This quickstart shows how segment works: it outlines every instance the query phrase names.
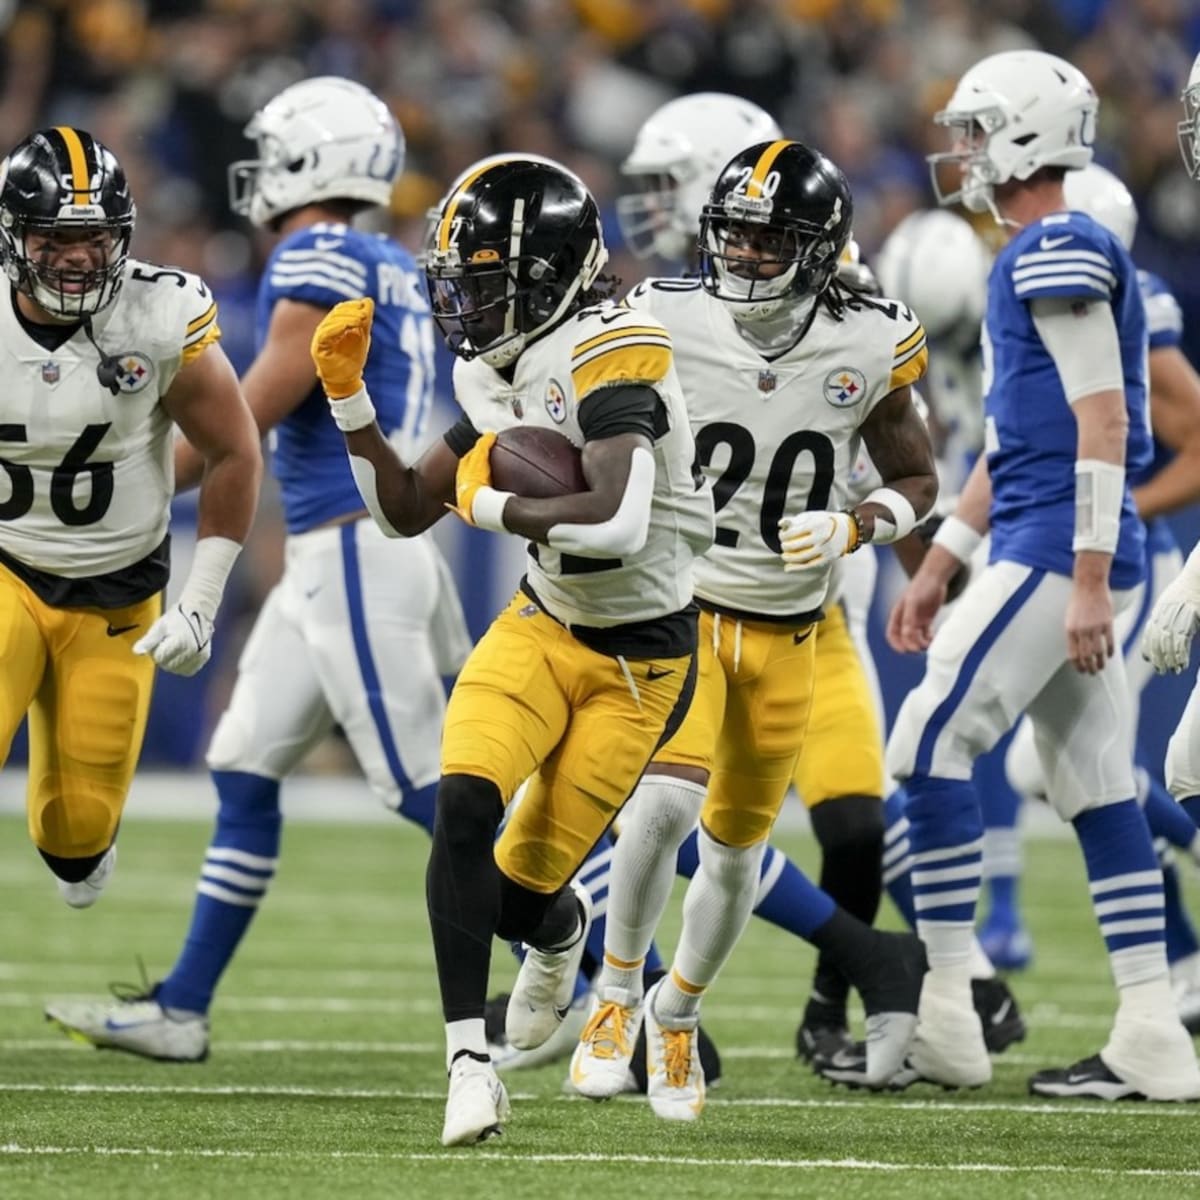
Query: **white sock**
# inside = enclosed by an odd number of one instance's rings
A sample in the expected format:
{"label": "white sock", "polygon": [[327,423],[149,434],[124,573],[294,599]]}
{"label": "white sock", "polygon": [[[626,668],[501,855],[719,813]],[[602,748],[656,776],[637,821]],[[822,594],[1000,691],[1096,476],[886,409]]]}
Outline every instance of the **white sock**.
{"label": "white sock", "polygon": [[642,995],[642,967],[674,885],[677,850],[696,824],[707,789],[699,784],[668,776],[646,775],[621,814],[620,833],[613,853],[606,920],[605,961],[597,981],[597,990],[614,986],[629,991],[636,998]]}
{"label": "white sock", "polygon": [[691,1019],[698,1014],[701,994],[713,983],[747,925],[754,907],[765,842],[749,847],[733,847],[717,842],[702,827],[699,833],[699,868],[689,885],[684,899],[682,932],[670,975],[659,990],[656,1011],[665,1022]]}
{"label": "white sock", "polygon": [[971,921],[961,922],[931,921],[918,917],[917,931],[926,948],[930,970],[940,967],[968,967],[972,958],[972,946],[975,941],[974,925]]}
{"label": "white sock", "polygon": [[461,1052],[465,1051],[484,1057],[488,1055],[484,1021],[481,1017],[450,1022],[445,1024],[447,1072],[449,1071],[455,1057]]}
{"label": "white sock", "polygon": [[969,960],[970,970],[971,979],[989,979],[994,977],[996,973],[995,968],[977,938],[973,936],[972,941]]}

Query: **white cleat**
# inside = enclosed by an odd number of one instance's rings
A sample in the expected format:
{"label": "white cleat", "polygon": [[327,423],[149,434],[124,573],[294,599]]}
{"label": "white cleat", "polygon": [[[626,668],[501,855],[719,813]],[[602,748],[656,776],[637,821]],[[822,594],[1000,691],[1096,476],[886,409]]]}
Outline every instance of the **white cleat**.
{"label": "white cleat", "polygon": [[647,1092],[652,1110],[660,1118],[677,1121],[693,1121],[698,1118],[705,1105],[705,1079],[698,1052],[696,1025],[689,1029],[672,1029],[661,1026],[654,1013],[654,1000],[661,985],[661,981],[647,993],[644,1002],[644,1025],[646,1036],[647,1070]]}
{"label": "white cleat", "polygon": [[586,992],[572,1002],[570,1010],[555,1032],[540,1046],[532,1050],[518,1050],[507,1043],[506,1036],[502,1034],[500,1042],[488,1042],[488,1051],[496,1070],[502,1074],[510,1071],[537,1068],[568,1058],[573,1052],[586,1025],[589,1005],[592,997],[590,992]]}
{"label": "white cleat", "polygon": [[461,1054],[452,1064],[449,1074],[449,1090],[441,1139],[444,1146],[472,1145],[502,1134],[502,1125],[512,1114],[506,1091],[490,1061],[483,1061],[468,1054]]}
{"label": "white cleat", "polygon": [[589,1018],[581,1033],[572,1057],[569,1077],[573,1090],[588,1098],[596,1100],[608,1099],[629,1090],[632,1058],[644,1015],[642,1001],[629,990],[620,988],[604,988],[594,998]]}
{"label": "white cleat", "polygon": [[992,1076],[992,1066],[984,1039],[981,1021],[974,1007],[969,982],[961,996],[930,985],[931,976],[927,976],[920,1000],[917,1028],[909,1055],[909,1062],[923,1079],[949,1087],[978,1087],[989,1082]]}
{"label": "white cleat", "polygon": [[207,1057],[209,1049],[209,1025],[206,1015],[165,1009],[154,999],[143,996],[134,999],[91,1003],[68,1002],[50,1003],[45,1008],[45,1017],[73,1039],[103,1049],[114,1049],[155,1060],[181,1062],[199,1062]]}
{"label": "white cleat", "polygon": [[1119,1008],[1108,1043],[1099,1053],[1103,1063],[1122,1081],[1150,1100],[1167,1101],[1192,1101],[1200,1099],[1200,1072],[1192,1039],[1173,1011],[1167,1011],[1160,1017],[1123,1015]]}
{"label": "white cleat", "polygon": [[586,891],[576,884],[571,885],[581,910],[582,920],[579,934],[569,948],[555,952],[528,947],[509,1000],[506,1018],[506,1034],[509,1044],[517,1050],[533,1050],[547,1042],[560,1026],[570,1010],[575,989],[575,984],[592,918],[591,900]]}
{"label": "white cleat", "polygon": [[114,871],[116,860],[116,846],[115,841],[103,855],[95,868],[85,879],[77,882],[70,882],[55,878],[61,897],[70,907],[81,909],[93,905],[99,898]]}

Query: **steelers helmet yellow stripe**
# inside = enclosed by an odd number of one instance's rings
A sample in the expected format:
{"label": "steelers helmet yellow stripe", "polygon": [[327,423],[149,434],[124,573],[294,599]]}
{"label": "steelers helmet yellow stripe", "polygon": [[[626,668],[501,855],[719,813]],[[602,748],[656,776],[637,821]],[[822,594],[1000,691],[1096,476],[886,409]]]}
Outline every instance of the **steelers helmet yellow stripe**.
{"label": "steelers helmet yellow stripe", "polygon": [[82,205],[90,202],[90,176],[85,148],[79,134],[74,128],[67,126],[56,126],[56,130],[62,138],[66,147],[70,164],[75,204]]}
{"label": "steelers helmet yellow stripe", "polygon": [[759,198],[763,196],[762,188],[766,178],[775,160],[784,149],[796,143],[790,140],[782,139],[773,142],[763,151],[755,165],[751,176],[746,185],[746,195],[750,198]]}
{"label": "steelers helmet yellow stripe", "polygon": [[454,216],[463,195],[477,179],[498,163],[495,158],[486,160],[465,176],[455,190],[446,200],[437,230],[436,241],[436,249],[445,251],[450,248],[450,234]]}

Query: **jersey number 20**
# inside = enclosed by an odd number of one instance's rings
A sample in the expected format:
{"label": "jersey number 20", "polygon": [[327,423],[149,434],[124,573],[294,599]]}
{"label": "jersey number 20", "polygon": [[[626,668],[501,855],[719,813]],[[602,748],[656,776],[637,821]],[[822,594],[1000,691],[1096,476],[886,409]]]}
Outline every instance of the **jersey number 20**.
{"label": "jersey number 20", "polygon": [[[762,541],[775,553],[781,553],[778,523],[784,517],[791,482],[797,461],[803,453],[812,457],[812,483],[805,506],[808,511],[823,510],[828,507],[834,476],[834,445],[827,436],[814,430],[792,432],[781,442],[772,459],[763,488],[763,498],[759,522]],[[729,446],[729,461],[713,486],[714,507],[718,515],[750,475],[755,460],[755,440],[749,430],[732,422],[715,422],[700,429],[696,436],[697,458],[702,467],[710,466],[718,446]],[[736,547],[740,532],[718,522],[715,541],[718,546]]]}

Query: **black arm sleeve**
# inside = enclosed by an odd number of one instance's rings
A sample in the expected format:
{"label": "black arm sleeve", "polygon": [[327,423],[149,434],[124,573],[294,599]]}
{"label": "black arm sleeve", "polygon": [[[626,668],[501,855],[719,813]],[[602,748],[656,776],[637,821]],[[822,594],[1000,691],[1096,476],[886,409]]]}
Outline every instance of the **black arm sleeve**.
{"label": "black arm sleeve", "polygon": [[462,458],[475,444],[481,435],[465,413],[459,420],[444,433],[443,440],[458,458]]}
{"label": "black arm sleeve", "polygon": [[599,389],[586,396],[579,409],[579,425],[585,441],[592,441],[628,433],[642,434],[652,442],[659,440],[670,428],[666,407],[658,393],[648,386],[632,384],[615,386]]}

